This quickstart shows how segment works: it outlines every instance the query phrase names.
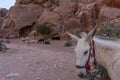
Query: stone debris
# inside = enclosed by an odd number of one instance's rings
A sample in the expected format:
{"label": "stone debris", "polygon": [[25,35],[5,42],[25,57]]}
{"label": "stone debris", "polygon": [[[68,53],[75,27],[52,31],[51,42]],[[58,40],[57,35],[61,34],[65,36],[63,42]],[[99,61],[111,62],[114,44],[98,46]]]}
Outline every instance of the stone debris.
{"label": "stone debris", "polygon": [[21,38],[21,42],[22,41],[26,43],[37,43],[37,40],[32,39],[29,37],[25,37],[27,38]]}
{"label": "stone debris", "polygon": [[38,78],[37,76],[36,80],[40,80],[39,76]]}
{"label": "stone debris", "polygon": [[20,75],[20,73],[12,72],[10,73],[7,75],[6,74],[6,78],[16,77]]}

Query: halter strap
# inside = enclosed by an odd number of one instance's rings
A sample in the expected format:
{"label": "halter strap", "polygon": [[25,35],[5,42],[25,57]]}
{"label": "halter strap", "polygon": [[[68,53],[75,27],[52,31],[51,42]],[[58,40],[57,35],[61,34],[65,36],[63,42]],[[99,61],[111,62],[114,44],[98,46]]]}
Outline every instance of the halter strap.
{"label": "halter strap", "polygon": [[95,66],[96,64],[96,60],[95,53],[94,44],[94,40],[92,40],[91,43],[91,49],[92,47],[91,52],[92,50],[91,55],[93,52],[94,62]]}
{"label": "halter strap", "polygon": [[87,62],[86,63],[85,68],[90,71],[91,69],[91,67],[89,63],[91,55],[92,56],[94,57],[94,65],[96,65],[96,60],[94,47],[94,40],[91,40],[90,43],[90,49],[89,53],[90,51]]}

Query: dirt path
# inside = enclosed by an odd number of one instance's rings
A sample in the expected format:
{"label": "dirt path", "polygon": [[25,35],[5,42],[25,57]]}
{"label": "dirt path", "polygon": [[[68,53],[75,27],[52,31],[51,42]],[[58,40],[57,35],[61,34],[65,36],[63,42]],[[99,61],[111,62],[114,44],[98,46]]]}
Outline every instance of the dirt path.
{"label": "dirt path", "polygon": [[7,44],[7,45],[10,49],[10,50],[4,53],[2,52],[0,52],[0,80],[80,80],[77,76],[77,74],[75,68],[75,54],[73,51],[73,47],[64,47],[64,43],[60,41],[52,41],[50,45],[38,44],[26,44],[21,42],[17,40],[12,40],[10,44]]}

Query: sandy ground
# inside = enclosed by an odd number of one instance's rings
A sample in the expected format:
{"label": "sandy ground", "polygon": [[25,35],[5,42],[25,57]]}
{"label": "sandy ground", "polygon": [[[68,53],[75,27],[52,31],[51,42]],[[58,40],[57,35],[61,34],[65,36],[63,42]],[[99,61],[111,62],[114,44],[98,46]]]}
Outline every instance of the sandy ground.
{"label": "sandy ground", "polygon": [[40,44],[26,44],[22,42],[19,40],[9,40],[12,42],[8,44],[6,44],[9,49],[10,47],[10,50],[6,52],[0,52],[0,80],[80,80],[82,79],[78,78],[77,73],[75,67],[75,54],[73,50],[73,47],[64,47],[64,41],[52,41],[50,45]]}

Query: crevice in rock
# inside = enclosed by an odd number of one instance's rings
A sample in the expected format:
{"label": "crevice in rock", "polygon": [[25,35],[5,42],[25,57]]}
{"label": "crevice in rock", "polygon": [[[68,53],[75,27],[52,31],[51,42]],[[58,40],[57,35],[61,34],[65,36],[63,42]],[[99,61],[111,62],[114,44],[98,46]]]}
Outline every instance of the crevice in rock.
{"label": "crevice in rock", "polygon": [[33,26],[35,25],[35,21],[32,25],[26,26],[20,29],[19,32],[19,37],[27,37],[32,30],[33,30]]}
{"label": "crevice in rock", "polygon": [[21,28],[19,31],[19,37],[24,37],[28,36],[28,35],[31,31],[32,30],[32,26],[28,26]]}

